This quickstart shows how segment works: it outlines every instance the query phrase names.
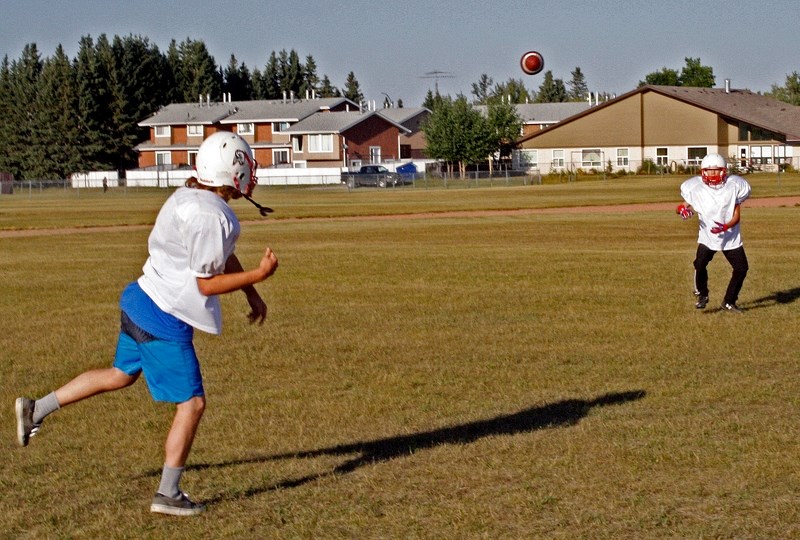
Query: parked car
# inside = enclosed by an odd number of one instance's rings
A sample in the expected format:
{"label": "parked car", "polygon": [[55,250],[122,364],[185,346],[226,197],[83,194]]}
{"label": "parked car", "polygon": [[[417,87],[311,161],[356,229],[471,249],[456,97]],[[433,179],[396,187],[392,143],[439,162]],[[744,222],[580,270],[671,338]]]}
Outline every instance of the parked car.
{"label": "parked car", "polygon": [[350,187],[369,186],[384,188],[391,186],[402,185],[402,181],[400,177],[397,173],[390,171],[385,166],[375,165],[366,165],[361,167],[357,172],[348,172],[342,173],[342,182],[346,184]]}

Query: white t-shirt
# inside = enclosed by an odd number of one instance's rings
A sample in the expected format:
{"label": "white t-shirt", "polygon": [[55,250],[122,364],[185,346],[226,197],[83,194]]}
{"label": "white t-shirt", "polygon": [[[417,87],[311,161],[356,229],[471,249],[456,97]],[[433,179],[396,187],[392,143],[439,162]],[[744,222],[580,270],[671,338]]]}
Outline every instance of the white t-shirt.
{"label": "white t-shirt", "polygon": [[700,176],[695,176],[682,183],[680,190],[682,198],[690,205],[698,215],[699,223],[699,233],[698,242],[715,251],[735,249],[743,245],[739,224],[721,234],[714,234],[709,230],[716,226],[715,222],[726,223],[732,219],[735,206],[742,203],[750,196],[751,187],[745,179],[737,175],[730,175],[722,186],[718,189],[711,188],[705,184]]}
{"label": "white t-shirt", "polygon": [[217,296],[205,296],[200,293],[195,278],[212,276],[223,273],[226,261],[233,252],[240,232],[238,218],[223,198],[207,190],[181,187],[162,206],[148,240],[149,257],[143,266],[143,274],[138,281],[139,285],[158,307],[199,330],[220,335],[222,328],[221,306]]}

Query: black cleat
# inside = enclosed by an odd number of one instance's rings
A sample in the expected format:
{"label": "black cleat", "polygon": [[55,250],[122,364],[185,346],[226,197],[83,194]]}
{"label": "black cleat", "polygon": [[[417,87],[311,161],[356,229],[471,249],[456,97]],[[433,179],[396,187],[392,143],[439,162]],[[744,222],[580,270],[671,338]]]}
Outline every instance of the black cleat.
{"label": "black cleat", "polygon": [[721,310],[724,311],[732,313],[741,314],[744,312],[734,304],[727,303],[723,303],[721,306]]}

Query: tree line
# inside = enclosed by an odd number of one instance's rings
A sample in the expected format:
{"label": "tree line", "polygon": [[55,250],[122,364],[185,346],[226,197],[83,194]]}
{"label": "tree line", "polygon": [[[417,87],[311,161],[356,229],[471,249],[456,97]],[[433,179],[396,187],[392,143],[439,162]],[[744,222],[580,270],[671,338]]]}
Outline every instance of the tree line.
{"label": "tree line", "polygon": [[60,45],[52,56],[43,58],[35,43],[26,45],[19,59],[10,61],[7,54],[0,65],[0,171],[12,173],[16,179],[62,179],[74,172],[97,170],[121,170],[137,167],[138,161],[134,147],[150,135],[137,124],[167,104],[199,101],[200,95],[218,101],[225,95],[234,100],[280,99],[291,94],[301,97],[312,92],[319,97],[345,97],[359,104],[364,99],[354,72],[349,73],[342,89],[333,85],[327,75],[319,76],[312,55],[301,60],[296,50],[272,52],[263,70],[251,70],[232,55],[224,68],[217,65],[203,41],[187,39],[178,44],[174,39],[164,53],[147,38],[133,35],[111,39],[102,34],[96,40],[89,36],[81,38],[76,56],[71,60]]}
{"label": "tree line", "polygon": [[[223,95],[235,100],[280,99],[285,95],[331,97],[344,97],[358,104],[365,100],[353,71],[349,72],[342,88],[335,87],[327,75],[320,76],[311,54],[302,59],[295,50],[271,52],[263,69],[250,69],[231,55],[226,67],[218,66],[203,42],[188,38],[179,43],[173,39],[164,53],[146,37],[132,35],[110,39],[104,34],[95,39],[90,36],[81,37],[76,57],[69,58],[60,44],[53,55],[43,58],[35,43],[24,46],[20,59],[10,60],[6,54],[0,65],[0,171],[12,173],[16,179],[61,179],[74,172],[97,170],[122,170],[137,167],[138,161],[134,147],[150,135],[137,124],[167,104],[195,102],[203,95],[220,102]],[[454,98],[429,91],[422,105],[434,111],[426,131],[432,157],[463,165],[486,159],[487,143],[505,155],[521,124],[511,104],[580,101],[587,99],[588,85],[580,67],[575,67],[567,84],[547,70],[537,91],[526,88],[522,78],[497,83],[486,73],[472,85],[472,100],[460,94]],[[667,84],[693,86],[714,86],[713,70],[696,59],[686,58],[686,65],[680,72],[666,68],[648,75],[640,84]],[[773,85],[771,96],[800,106],[800,75],[795,71],[782,86]],[[453,138],[471,133],[475,140],[436,140],[436,133]],[[489,115],[478,119],[472,105],[487,105]],[[454,122],[465,122],[456,130]]]}

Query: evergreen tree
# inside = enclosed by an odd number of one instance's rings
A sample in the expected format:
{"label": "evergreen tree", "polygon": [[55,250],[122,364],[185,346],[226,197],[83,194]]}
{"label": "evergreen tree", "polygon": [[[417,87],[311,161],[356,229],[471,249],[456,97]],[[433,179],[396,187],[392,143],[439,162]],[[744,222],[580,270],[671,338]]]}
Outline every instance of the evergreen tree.
{"label": "evergreen tree", "polygon": [[182,102],[194,102],[199,101],[200,96],[214,100],[220,100],[222,89],[222,77],[218,70],[214,58],[210,55],[203,41],[194,41],[188,38],[178,46],[178,51],[180,60],[178,81],[181,86]]}
{"label": "evergreen tree", "polygon": [[311,98],[318,93],[320,81],[318,76],[316,63],[311,55],[307,55],[305,63],[302,67],[302,82],[300,86],[300,91],[304,97],[306,95]]}
{"label": "evergreen tree", "polygon": [[435,111],[437,107],[450,98],[443,98],[437,91],[436,95],[432,90],[429,89],[423,102],[422,106],[432,111]]}
{"label": "evergreen tree", "polygon": [[535,103],[555,103],[568,101],[568,96],[566,88],[562,80],[553,78],[552,72],[548,70],[545,74],[544,79],[539,89]]}
{"label": "evergreen tree", "polygon": [[360,105],[364,101],[364,97],[362,93],[358,82],[353,71],[351,71],[347,76],[344,89],[343,96],[348,99]]}
{"label": "evergreen tree", "polygon": [[70,59],[66,55],[62,46],[58,45],[54,56],[45,60],[38,85],[37,100],[34,109],[36,113],[32,144],[39,157],[28,165],[27,172],[32,178],[49,179],[66,179],[71,173],[81,169],[75,149],[80,143],[80,135],[77,119],[74,113],[78,105],[74,73]]}
{"label": "evergreen tree", "polygon": [[235,56],[232,54],[229,61],[228,66],[224,69],[222,77],[223,80],[222,87],[223,94],[230,94],[231,99],[236,101],[253,99],[254,92],[253,87],[253,81],[249,71],[245,64],[239,64]]}
{"label": "evergreen tree", "polygon": [[516,103],[527,103],[531,101],[530,95],[522,79],[515,79],[511,78],[506,83],[497,83],[487,103],[505,102]]}
{"label": "evergreen tree", "polygon": [[324,75],[319,87],[318,92],[319,96],[324,98],[337,97],[341,97],[341,92],[337,87],[333,86],[328,76]]}
{"label": "evergreen tree", "polygon": [[587,98],[589,91],[584,75],[579,67],[577,67],[571,73],[572,78],[568,84],[569,88],[568,97],[570,101],[578,102],[587,100]]}
{"label": "evergreen tree", "polygon": [[170,103],[169,98],[174,86],[174,76],[168,60],[157,47],[144,37],[131,35],[124,38],[115,37],[112,43],[112,48],[115,60],[117,74],[117,84],[122,95],[121,118],[118,135],[123,142],[117,161],[120,168],[130,168],[138,166],[138,156],[132,147],[149,137],[149,129],[138,126],[139,121],[152,115],[162,106]]}
{"label": "evergreen tree", "polygon": [[14,154],[11,149],[14,137],[14,132],[11,120],[12,109],[14,106],[12,98],[12,84],[10,63],[7,55],[5,55],[0,66],[0,172],[6,172],[19,171],[19,167],[14,160]]}
{"label": "evergreen tree", "polygon": [[[167,87],[166,104],[185,102],[183,89],[184,87],[184,81],[181,57],[176,41],[173,39],[171,41],[166,54],[167,71],[171,80],[172,85]],[[191,101],[197,101],[199,96],[194,96]]]}
{"label": "evergreen tree", "polygon": [[12,173],[17,179],[35,179],[31,172],[35,163],[39,158],[39,151],[41,147],[36,144],[35,137],[37,92],[43,65],[37,46],[33,43],[26,45],[23,49],[20,60],[12,62],[9,71],[9,101],[8,120],[9,124],[7,146],[3,151],[9,153],[8,172]]}

